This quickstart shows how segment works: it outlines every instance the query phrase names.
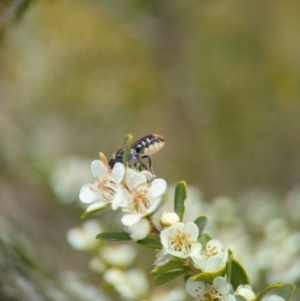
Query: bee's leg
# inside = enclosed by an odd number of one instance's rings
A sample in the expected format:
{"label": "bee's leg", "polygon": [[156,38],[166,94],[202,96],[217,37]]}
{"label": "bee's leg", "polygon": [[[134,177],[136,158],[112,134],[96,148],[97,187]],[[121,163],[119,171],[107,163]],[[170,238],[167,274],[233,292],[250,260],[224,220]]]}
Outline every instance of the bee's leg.
{"label": "bee's leg", "polygon": [[143,170],[148,170],[148,168],[141,160],[140,162],[140,166],[144,167],[143,168]]}
{"label": "bee's leg", "polygon": [[148,168],[145,169],[149,170],[152,174],[153,176],[154,174],[153,173],[152,164],[153,166],[152,161],[152,160],[150,156],[144,156],[141,158],[146,159],[148,159]]}

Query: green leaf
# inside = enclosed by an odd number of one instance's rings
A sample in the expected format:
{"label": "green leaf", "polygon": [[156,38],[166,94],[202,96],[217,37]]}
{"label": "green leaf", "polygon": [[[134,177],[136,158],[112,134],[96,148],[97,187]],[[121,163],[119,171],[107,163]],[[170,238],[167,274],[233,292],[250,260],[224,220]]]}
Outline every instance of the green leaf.
{"label": "green leaf", "polygon": [[91,215],[104,210],[111,206],[109,203],[108,204],[104,206],[101,208],[96,209],[88,211],[85,211],[81,216],[81,218],[85,218]]}
{"label": "green leaf", "polygon": [[137,243],[139,244],[146,247],[160,250],[162,249],[162,245],[160,241],[155,240],[149,237],[144,238],[146,239],[138,240]]}
{"label": "green leaf", "polygon": [[115,232],[111,233],[105,232],[106,233],[101,233],[96,236],[96,239],[99,239],[107,241],[123,241],[132,240],[132,239],[129,234],[130,233],[124,232]]}
{"label": "green leaf", "polygon": [[128,134],[125,136],[124,143],[124,156],[123,160],[124,160],[123,162],[126,167],[127,163],[129,157],[129,153],[130,151],[133,138],[134,137],[130,134]]}
{"label": "green leaf", "polygon": [[212,240],[212,236],[206,232],[204,232],[200,237],[199,241],[201,244],[203,249],[207,248],[206,247],[207,242],[211,240]]}
{"label": "green leaf", "polygon": [[228,261],[226,267],[227,281],[229,284],[231,280],[232,270],[232,266],[233,258],[234,254],[232,250],[228,250]]}
{"label": "green leaf", "polygon": [[159,274],[158,275],[154,277],[153,284],[155,286],[168,282],[182,275],[183,275],[189,271],[189,268],[187,267],[182,267],[184,268],[179,268],[165,273]]}
{"label": "green leaf", "polygon": [[151,272],[152,274],[156,275],[168,272],[169,271],[184,267],[187,267],[185,260],[173,259],[164,265],[160,266],[156,266]]}
{"label": "green leaf", "polygon": [[238,286],[244,284],[242,285],[250,284],[249,278],[245,270],[241,264],[237,261],[234,258],[232,261],[231,278],[230,282],[235,290],[236,290]]}
{"label": "green leaf", "polygon": [[247,301],[247,299],[240,295],[235,295],[236,301]]}
{"label": "green leaf", "polygon": [[291,298],[293,294],[295,289],[295,285],[293,283],[289,283],[282,286],[282,287],[277,290],[276,291],[276,295],[280,296],[286,300],[287,301],[289,301]]}
{"label": "green leaf", "polygon": [[194,222],[197,226],[199,230],[199,232],[198,239],[201,236],[204,230],[207,225],[209,220],[208,219],[206,216],[199,216]]}
{"label": "green leaf", "polygon": [[175,189],[174,204],[174,210],[179,217],[181,222],[183,220],[185,211],[185,204],[184,204],[187,197],[187,190],[186,183],[183,181],[182,181],[177,184]]}
{"label": "green leaf", "polygon": [[282,287],[282,285],[280,282],[279,284],[275,284],[268,287],[259,294],[256,300],[257,301],[259,301],[263,299],[264,297],[272,292],[273,292],[277,289]]}
{"label": "green leaf", "polygon": [[196,275],[190,278],[190,281],[199,281],[207,283],[212,283],[213,281],[213,277],[209,274],[203,272],[201,273]]}
{"label": "green leaf", "polygon": [[266,295],[273,294],[279,296],[281,296],[285,301],[289,301],[291,298],[293,294],[295,289],[295,285],[292,283],[283,284],[279,283],[268,287],[263,291],[261,292],[257,298],[257,301],[259,301],[263,299]]}

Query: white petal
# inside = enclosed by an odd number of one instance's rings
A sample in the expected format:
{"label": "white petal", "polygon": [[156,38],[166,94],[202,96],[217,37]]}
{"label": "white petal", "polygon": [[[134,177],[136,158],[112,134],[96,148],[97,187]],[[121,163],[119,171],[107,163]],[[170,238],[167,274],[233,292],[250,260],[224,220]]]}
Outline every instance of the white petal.
{"label": "white petal", "polygon": [[149,234],[151,227],[149,222],[147,219],[143,218],[132,226],[128,228],[128,230],[132,239],[136,241],[139,240],[143,239]]}
{"label": "white petal", "polygon": [[252,289],[250,285],[239,285],[234,293],[236,295],[240,295],[244,297],[247,301],[254,301],[256,298],[255,294]]}
{"label": "white petal", "polygon": [[197,240],[199,233],[199,229],[195,223],[193,222],[187,222],[185,227],[185,231],[189,233],[190,234],[190,238],[189,239],[193,241]]}
{"label": "white petal", "polygon": [[97,187],[93,184],[85,184],[81,189],[79,195],[79,199],[84,203],[91,203],[97,200],[98,198],[96,191],[97,193]]}
{"label": "white petal", "polygon": [[283,298],[277,295],[270,295],[268,296],[263,298],[262,301],[285,301]]}
{"label": "white petal", "polygon": [[223,295],[227,295],[229,292],[229,287],[230,289],[229,285],[224,277],[218,276],[220,277],[216,277],[213,281],[213,285],[217,287],[219,292]]}
{"label": "white petal", "polygon": [[225,266],[225,264],[221,256],[217,256],[211,257],[207,260],[203,257],[200,255],[196,256],[198,255],[194,256],[193,255],[192,259],[195,265],[204,272],[216,272],[222,270]]}
{"label": "white petal", "polygon": [[145,170],[140,172],[146,177],[146,178],[148,182],[152,180],[153,179],[153,175],[149,172]]}
{"label": "white petal", "polygon": [[156,259],[154,263],[153,264],[158,266],[162,266],[169,262],[172,259],[172,255],[168,254],[164,254],[164,255]]}
{"label": "white petal", "polygon": [[[233,295],[231,294],[227,296],[225,300],[226,301],[236,301],[236,297]],[[283,299],[282,301],[284,301]]]}
{"label": "white petal", "polygon": [[123,164],[121,163],[116,163],[113,168],[112,174],[115,179],[117,183],[121,183],[123,181],[125,174],[125,168]]}
{"label": "white petal", "polygon": [[124,196],[123,190],[124,191],[121,187],[120,189],[118,189],[111,203],[111,208],[114,210],[118,209],[121,206]]}
{"label": "white petal", "polygon": [[122,224],[126,226],[132,226],[138,222],[143,218],[143,216],[139,214],[127,214],[123,216],[121,220]]}
{"label": "white petal", "polygon": [[151,193],[154,198],[160,196],[166,191],[167,185],[166,181],[163,179],[155,179],[151,184]]}
{"label": "white petal", "polygon": [[205,248],[208,248],[208,246],[211,248],[215,248],[213,247],[217,248],[217,249],[220,253],[223,249],[223,244],[219,241],[215,239],[211,240],[206,244],[209,245]]}
{"label": "white petal", "polygon": [[192,257],[198,254],[200,254],[200,253],[202,249],[202,245],[199,243],[195,243],[194,245],[193,243],[189,256]]}
{"label": "white petal", "polygon": [[163,246],[166,250],[168,249],[169,245],[169,229],[165,229],[161,231],[160,235],[160,239]]}
{"label": "white petal", "polygon": [[186,289],[189,295],[193,296],[191,297],[203,296],[203,295],[206,291],[205,284],[204,282],[197,281],[193,282],[189,281],[189,278],[186,282]]}
{"label": "white petal", "polygon": [[147,210],[146,211],[144,214],[145,215],[143,216],[150,215],[156,211],[159,207],[162,201],[162,200],[161,196],[160,198],[156,198],[153,203],[151,207]]}
{"label": "white petal", "polygon": [[94,177],[98,177],[97,176],[101,178],[104,174],[108,172],[108,170],[107,168],[102,161],[98,160],[93,160],[91,164],[91,170]]}
{"label": "white petal", "polygon": [[172,225],[169,229],[172,233],[173,234],[178,235],[178,233],[183,232],[185,232],[185,224],[181,222],[180,223],[176,223]]}
{"label": "white petal", "polygon": [[128,185],[129,190],[133,190],[134,189],[138,186],[142,184],[146,184],[147,182],[146,176],[143,173],[137,172],[135,170],[128,168],[126,174],[126,178],[125,176],[127,187]]}
{"label": "white petal", "polygon": [[96,202],[92,204],[87,207],[86,212],[91,212],[95,210],[101,209],[106,207],[109,206],[109,203],[105,202]]}

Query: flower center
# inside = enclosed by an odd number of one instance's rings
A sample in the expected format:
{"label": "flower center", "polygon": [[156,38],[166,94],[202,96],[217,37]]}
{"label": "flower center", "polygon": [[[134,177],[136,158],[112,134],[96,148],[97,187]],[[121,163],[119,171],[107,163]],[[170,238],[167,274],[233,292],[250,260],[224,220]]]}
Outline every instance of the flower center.
{"label": "flower center", "polygon": [[[202,254],[203,256],[206,260],[210,258],[210,257],[217,256],[220,254],[220,250],[215,246],[211,246],[207,245],[205,250],[201,252],[201,256]],[[221,252],[225,251],[222,248]]]}
{"label": "flower center", "polygon": [[190,233],[183,232],[178,229],[176,231],[177,233],[172,236],[171,237],[171,247],[172,247],[174,251],[185,252],[186,252],[191,248],[190,237],[191,236]]}
{"label": "flower center", "polygon": [[148,191],[147,187],[143,184],[141,184],[134,189],[133,188],[132,193],[134,201],[134,207],[136,212],[141,213],[148,209],[149,208],[151,204],[149,204]]}
{"label": "flower center", "polygon": [[109,200],[113,199],[118,187],[117,183],[114,182],[111,176],[108,173],[100,180],[101,179],[97,179],[97,187],[99,192],[103,195],[104,199]]}

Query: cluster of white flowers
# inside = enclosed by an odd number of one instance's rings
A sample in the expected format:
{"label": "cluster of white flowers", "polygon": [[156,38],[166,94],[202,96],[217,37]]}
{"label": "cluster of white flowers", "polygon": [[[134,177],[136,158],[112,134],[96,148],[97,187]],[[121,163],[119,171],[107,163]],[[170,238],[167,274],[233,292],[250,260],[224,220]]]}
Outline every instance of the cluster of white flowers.
{"label": "cluster of white flowers", "polygon": [[[176,262],[182,264],[184,274],[187,270],[195,274],[186,281],[186,290],[196,301],[232,301],[243,299],[247,301],[256,301],[256,296],[246,279],[247,275],[243,278],[246,282],[239,282],[236,287],[230,282],[232,261],[233,245],[229,244],[226,248],[219,240],[209,238],[211,237],[207,233],[202,240],[202,233],[207,222],[206,216],[198,216],[205,207],[198,201],[196,207],[191,204],[187,209],[193,207],[193,212],[187,212],[187,218],[196,222],[183,222],[184,210],[178,209],[178,202],[184,202],[183,198],[177,202],[177,198],[175,198],[176,213],[173,209],[166,210],[162,213],[157,210],[163,208],[167,184],[165,180],[156,178],[147,170],[139,171],[125,166],[121,163],[116,163],[111,169],[103,159],[91,162],[91,170],[95,179],[94,183],[85,184],[81,189],[79,197],[82,202],[89,204],[84,214],[86,216],[109,207],[113,210],[121,210],[124,214],[119,218],[126,231],[134,241],[138,241],[147,237],[151,232],[160,235],[161,248],[154,263],[156,275],[160,276],[176,270],[172,270],[172,265]],[[140,270],[123,271],[133,262],[136,254],[130,250],[124,244],[116,248],[103,247],[93,259],[90,264],[92,269],[103,274],[105,281],[114,287],[122,296],[124,300],[148,300],[148,287],[146,279]],[[244,231],[242,225],[235,216],[236,212],[235,206],[229,198],[219,198],[212,207],[216,211],[208,216],[223,223],[232,225],[236,236],[241,237]],[[73,229],[68,232],[68,241],[76,248],[80,250],[95,250],[98,246],[96,242],[90,243],[91,236],[95,236],[99,230],[92,221],[84,224],[81,228]],[[276,242],[287,234],[276,230],[282,230],[282,220],[271,223],[269,230],[269,236]],[[285,301],[282,297],[275,295],[268,295],[261,301]],[[155,220],[154,213],[160,216],[159,223]],[[216,232],[217,228],[213,225],[212,232]],[[291,246],[298,237],[297,235],[292,241]],[[143,243],[151,241],[148,237]],[[184,299],[183,294],[177,300]],[[197,212],[202,205],[201,211]],[[129,252],[133,256],[128,256]],[[169,263],[166,267],[161,267]]]}
{"label": "cluster of white flowers", "polygon": [[160,205],[167,187],[166,181],[162,179],[153,179],[153,175],[146,171],[139,172],[131,168],[127,168],[121,163],[116,163],[112,170],[99,160],[94,160],[91,164],[91,171],[95,178],[95,182],[84,185],[81,189],[79,197],[82,202],[91,204],[86,209],[87,214],[95,211],[99,211],[110,206],[114,210],[121,208],[126,214],[122,217],[121,221],[133,240],[140,240],[146,237],[151,232],[151,226],[148,217],[154,213]]}
{"label": "cluster of white flowers", "polygon": [[[177,222],[161,231],[160,237],[163,248],[154,264],[159,265],[163,265],[172,258],[172,256],[180,258],[190,258],[195,268],[203,272],[210,273],[222,272],[226,265],[228,258],[228,251],[233,250],[233,246],[231,244],[225,249],[221,243],[217,240],[210,240],[206,245],[204,250],[198,239],[199,237],[199,230],[197,226],[194,222],[188,222],[185,224],[181,222]],[[165,219],[163,213],[162,220]],[[170,212],[165,213],[170,215]]]}

